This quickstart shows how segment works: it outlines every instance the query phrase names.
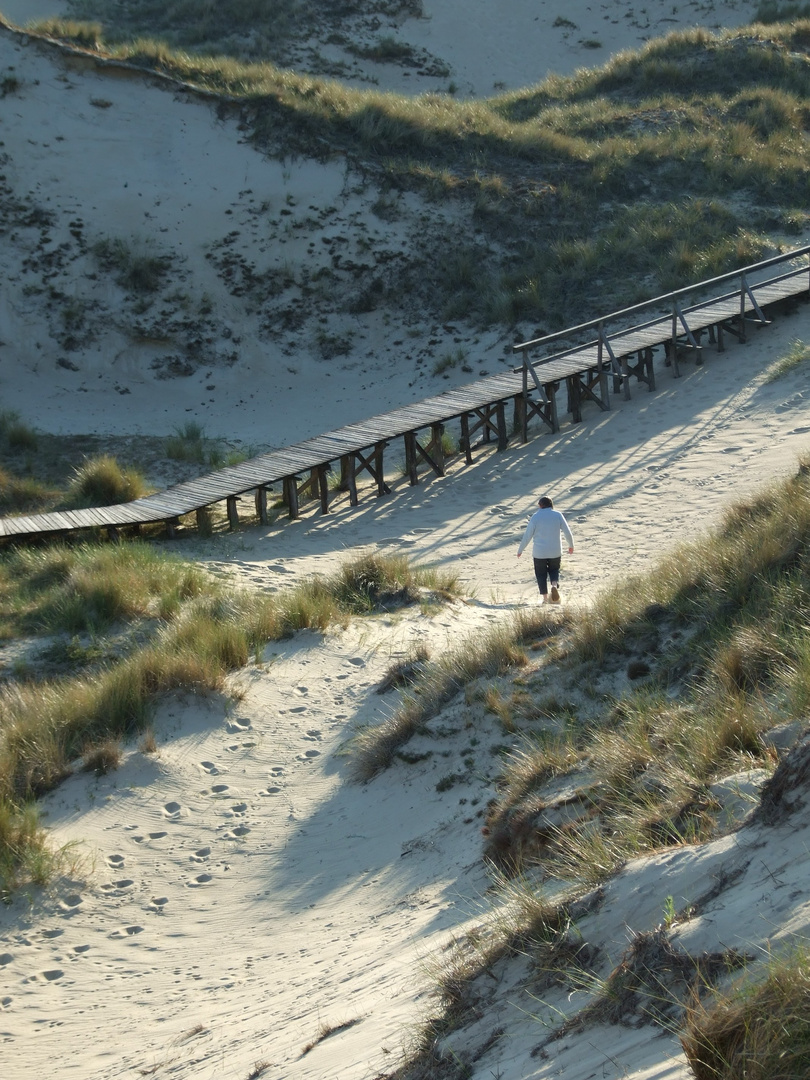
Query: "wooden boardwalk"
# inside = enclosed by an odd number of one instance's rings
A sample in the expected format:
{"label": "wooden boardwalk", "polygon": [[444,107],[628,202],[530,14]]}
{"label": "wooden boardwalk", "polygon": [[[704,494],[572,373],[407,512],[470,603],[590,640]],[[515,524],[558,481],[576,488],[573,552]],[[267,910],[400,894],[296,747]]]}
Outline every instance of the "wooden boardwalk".
{"label": "wooden boardwalk", "polygon": [[[632,378],[654,390],[653,350],[662,346],[666,364],[677,378],[680,359],[689,354],[700,364],[703,359],[703,335],[722,352],[726,333],[745,341],[748,326],[768,324],[767,310],[779,302],[810,295],[809,246],[560,332],[514,346],[522,358],[522,366],[257,457],[128,503],[105,507],[0,518],[0,537],[10,542],[100,528],[115,539],[120,531],[163,521],[172,536],[181,517],[195,511],[199,526],[205,527],[210,506],[225,500],[231,527],[238,525],[237,499],[252,491],[259,520],[267,523],[267,491],[279,485],[290,516],[297,517],[302,492],[319,500],[323,514],[329,511],[329,474],[336,463],[341,471],[338,490],[348,492],[351,505],[358,504],[357,475],[365,471],[372,476],[378,496],[390,493],[384,475],[384,454],[392,439],[404,438],[405,468],[412,484],[417,483],[420,463],[442,476],[445,470],[442,437],[446,423],[458,420],[467,463],[471,463],[474,436],[481,444],[495,440],[500,451],[509,443],[506,408],[511,401],[514,409],[512,431],[527,441],[529,422],[536,417],[553,433],[559,430],[558,392],[564,384],[567,391],[566,409],[575,423],[582,420],[582,404],[590,400],[604,410],[610,408],[610,388],[629,397]],[[549,356],[532,359],[537,350],[563,338],[569,339],[596,330],[596,339]],[[684,297],[736,280],[737,288],[699,303],[682,307]],[[607,328],[645,311],[669,308],[668,314],[610,332]],[[784,267],[777,275],[763,276],[777,266]]]}

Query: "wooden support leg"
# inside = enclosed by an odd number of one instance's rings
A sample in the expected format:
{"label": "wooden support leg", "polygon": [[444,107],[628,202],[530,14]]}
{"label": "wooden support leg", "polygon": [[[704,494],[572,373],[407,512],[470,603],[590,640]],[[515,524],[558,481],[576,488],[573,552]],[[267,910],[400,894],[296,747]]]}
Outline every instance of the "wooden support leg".
{"label": "wooden support leg", "polygon": [[470,443],[469,426],[469,414],[465,413],[460,417],[461,429],[461,443],[465,453],[466,463],[472,465],[472,456]]}
{"label": "wooden support leg", "polygon": [[[489,423],[485,422],[482,431],[482,441],[485,443],[489,443],[491,436],[491,431]],[[483,408],[484,415],[487,421],[488,421],[491,415],[491,406],[487,405]]]}
{"label": "wooden support leg", "polygon": [[349,471],[353,462],[353,455],[343,455],[340,459],[340,478],[338,489],[339,491],[349,491]]}
{"label": "wooden support leg", "polygon": [[196,514],[196,518],[198,530],[201,536],[210,536],[212,531],[210,512],[209,507],[202,507],[197,509]]}
{"label": "wooden support leg", "polygon": [[292,476],[283,478],[283,483],[284,501],[288,507],[288,512],[290,519],[297,519],[299,516],[299,506],[296,476]]}
{"label": "wooden support leg", "polygon": [[569,409],[574,423],[580,423],[582,420],[580,387],[578,376],[574,375],[566,378],[568,389],[568,399]]}
{"label": "wooden support leg", "polygon": [[515,431],[519,432],[521,440],[525,444],[528,440],[528,409],[526,400],[521,393],[514,398],[514,427]]}
{"label": "wooden support leg", "polygon": [[179,520],[176,516],[166,520],[166,527],[168,539],[175,539],[177,534],[177,528],[179,524]]}
{"label": "wooden support leg", "polygon": [[387,444],[383,441],[375,444],[374,454],[375,460],[375,470],[377,478],[377,493],[378,497],[390,493],[390,488],[385,484],[384,477],[384,450]]}
{"label": "wooden support leg", "polygon": [[107,527],[107,534],[110,541],[116,544],[120,542],[120,537],[119,532],[117,527],[111,525]]}
{"label": "wooden support leg", "polygon": [[227,496],[227,514],[229,522],[229,527],[233,530],[237,528],[239,523],[236,499],[236,496]]}
{"label": "wooden support leg", "polygon": [[405,458],[406,470],[411,486],[418,484],[417,456],[416,445],[416,437],[414,431],[404,433]]}
{"label": "wooden support leg", "polygon": [[677,349],[677,343],[674,339],[665,344],[665,347],[667,359],[667,366],[672,366],[674,377],[680,377],[680,373],[678,364]]}
{"label": "wooden support leg", "polygon": [[317,475],[318,489],[321,506],[321,511],[324,515],[328,513],[328,479],[327,474],[328,470],[326,465],[321,465],[317,467]]}
{"label": "wooden support leg", "polygon": [[444,430],[443,423],[432,424],[431,431],[431,445],[438,475],[445,476],[444,457],[442,442]]}
{"label": "wooden support leg", "polygon": [[523,430],[524,426],[523,421],[523,394],[515,394],[512,401],[512,429],[513,433],[517,432],[521,433],[521,439],[525,444],[526,440],[523,436]]}
{"label": "wooden support leg", "polygon": [[345,454],[340,459],[340,477],[339,490],[344,491],[348,491],[350,496],[350,505],[355,506],[358,504],[358,500],[356,482],[356,475],[355,458],[353,454]]}
{"label": "wooden support leg", "polygon": [[356,481],[356,464],[354,454],[348,454],[341,457],[341,484],[346,486],[341,490],[348,490],[350,497],[350,506],[358,506],[358,499]]}
{"label": "wooden support leg", "polygon": [[644,359],[643,361],[648,381],[648,387],[650,392],[655,391],[655,381],[653,357],[653,350],[651,347],[647,347],[644,352]]}
{"label": "wooden support leg", "polygon": [[497,428],[498,432],[498,440],[497,447],[498,451],[502,451],[506,449],[508,444],[508,433],[506,424],[505,409],[505,403],[501,401],[496,403]]}
{"label": "wooden support leg", "polygon": [[261,524],[268,524],[269,520],[267,512],[267,489],[264,487],[258,487],[255,492],[255,506],[257,516]]}
{"label": "wooden support leg", "polygon": [[549,404],[549,424],[553,433],[559,433],[559,426],[558,409],[556,396],[559,384],[555,382],[544,385],[544,389],[548,398]]}

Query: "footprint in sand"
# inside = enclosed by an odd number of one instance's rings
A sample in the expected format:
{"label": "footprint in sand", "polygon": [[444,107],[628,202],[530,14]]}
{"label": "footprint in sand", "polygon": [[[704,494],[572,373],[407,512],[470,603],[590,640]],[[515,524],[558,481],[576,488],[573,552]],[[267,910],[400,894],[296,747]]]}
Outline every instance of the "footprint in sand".
{"label": "footprint in sand", "polygon": [[307,731],[304,738],[310,741],[319,741],[322,737],[322,732],[317,729],[312,729]]}
{"label": "footprint in sand", "polygon": [[301,685],[301,686],[296,687],[294,692],[300,695],[305,696],[309,694],[309,688],[306,686]]}
{"label": "footprint in sand", "polygon": [[186,882],[187,887],[194,888],[210,884],[212,881],[212,874],[204,873]]}
{"label": "footprint in sand", "polygon": [[8,953],[0,954],[0,967],[5,966],[12,962],[14,958],[12,954]]}
{"label": "footprint in sand", "polygon": [[297,706],[290,709],[289,712],[295,714],[299,714],[304,713],[308,711],[308,706]]}
{"label": "footprint in sand", "polygon": [[151,898],[149,904],[149,908],[162,914],[164,908],[168,903],[168,897]]}
{"label": "footprint in sand", "polygon": [[4,1009],[8,1009],[11,1005],[13,1001],[13,998],[9,996],[4,996],[6,997],[0,998],[0,1008]]}
{"label": "footprint in sand", "polygon": [[356,667],[365,667],[366,663],[364,659],[360,657],[349,658],[348,663],[349,663]]}
{"label": "footprint in sand", "polygon": [[88,944],[84,944],[82,945],[74,946],[73,951],[78,954],[82,954],[88,951],[92,947]]}
{"label": "footprint in sand", "polygon": [[284,767],[280,766],[275,766],[270,769],[269,773],[276,777],[283,775],[284,771]]}
{"label": "footprint in sand", "polygon": [[245,718],[236,718],[228,721],[227,726],[228,731],[232,733],[237,732],[245,732],[251,728],[251,721]]}
{"label": "footprint in sand", "polygon": [[205,772],[210,775],[218,775],[220,770],[218,768],[213,762],[204,761],[200,763],[200,768]]}
{"label": "footprint in sand", "polygon": [[166,831],[157,831],[148,833],[150,840],[155,840],[160,839],[168,835]]}
{"label": "footprint in sand", "polygon": [[217,795],[221,795],[229,790],[229,785],[225,784],[218,784],[212,786],[211,790],[213,794]]}
{"label": "footprint in sand", "polygon": [[83,897],[78,894],[71,894],[59,902],[60,909],[66,914],[71,914],[75,913],[83,902]]}
{"label": "footprint in sand", "polygon": [[780,413],[799,406],[803,404],[803,393],[798,393],[788,400],[783,402],[775,408],[776,413]]}
{"label": "footprint in sand", "polygon": [[197,850],[194,854],[188,857],[191,861],[200,862],[207,860],[211,852],[211,847],[204,847]]}
{"label": "footprint in sand", "polygon": [[119,869],[123,867],[125,860],[124,856],[120,854],[114,854],[109,856],[107,860],[108,866],[115,869]]}
{"label": "footprint in sand", "polygon": [[172,801],[164,805],[163,810],[163,815],[170,820],[175,821],[180,819],[186,813],[180,803]]}
{"label": "footprint in sand", "polygon": [[130,925],[119,928],[108,935],[111,939],[119,940],[138,935],[145,929],[139,925]]}
{"label": "footprint in sand", "polygon": [[64,970],[57,968],[42,971],[36,974],[29,979],[23,981],[27,982],[52,982],[64,977]]}
{"label": "footprint in sand", "polygon": [[64,928],[56,928],[52,929],[42,930],[42,936],[47,939],[52,939],[62,935],[64,932]]}
{"label": "footprint in sand", "polygon": [[305,761],[311,760],[318,756],[321,756],[321,752],[315,749],[306,751],[303,755],[299,755],[298,760]]}
{"label": "footprint in sand", "polygon": [[101,889],[107,893],[125,891],[134,885],[134,880],[130,879],[122,879],[116,882],[107,883],[100,886]]}
{"label": "footprint in sand", "polygon": [[268,786],[267,788],[259,792],[259,795],[262,796],[272,795],[280,792],[281,788],[274,786]]}
{"label": "footprint in sand", "polygon": [[231,813],[238,816],[242,815],[247,811],[248,807],[247,803],[243,802],[242,803],[234,804],[230,809]]}
{"label": "footprint in sand", "polygon": [[251,829],[247,826],[242,825],[223,833],[223,839],[240,839],[250,833]]}

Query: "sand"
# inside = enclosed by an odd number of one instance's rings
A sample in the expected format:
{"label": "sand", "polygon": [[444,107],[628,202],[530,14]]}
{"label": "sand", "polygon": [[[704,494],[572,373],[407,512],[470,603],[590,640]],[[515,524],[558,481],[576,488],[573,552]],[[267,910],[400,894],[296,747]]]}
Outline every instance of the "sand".
{"label": "sand", "polygon": [[[139,1076],[369,1079],[394,1068],[430,1001],[430,964],[449,940],[485,917],[491,880],[481,861],[480,811],[494,789],[498,729],[476,731],[477,749],[451,707],[445,757],[395,768],[364,786],[349,782],[343,749],[354,730],[389,715],[394,699],[374,692],[387,667],[419,640],[441,649],[537,599],[529,564],[514,557],[523,527],[540,494],[550,493],[573,527],[577,552],[564,562],[563,595],[567,605],[586,604],[605,583],[650,568],[675,542],[700,537],[731,503],[795,469],[810,434],[810,382],[801,368],[773,384],[762,377],[796,339],[810,340],[810,313],[804,305],[721,354],[706,349],[703,366],[684,364],[680,380],[661,367],[655,393],[634,386],[630,402],[614,396],[610,413],[587,409],[584,423],[500,453],[478,451],[475,463],[410,487],[400,478],[384,500],[364,489],[359,507],[338,501],[334,513],[177,543],[177,550],[237,584],[276,589],[367,549],[392,550],[460,571],[468,598],[434,612],[408,611],[269,646],[261,660],[235,675],[222,698],[164,701],[155,718],[156,756],[129,746],[121,769],[99,780],[78,773],[42,802],[54,843],[74,843],[82,865],[48,897],[20,897],[0,914],[0,1033],[4,1079],[58,1072],[78,1080]],[[309,246],[322,235],[367,238],[394,252],[420,207],[388,222],[370,212],[370,191],[348,182],[338,164],[265,161],[211,105],[144,80],[69,68],[33,44],[0,31],[0,71],[13,71],[23,85],[0,102],[0,137],[7,181],[17,195],[55,214],[45,246],[34,228],[20,226],[0,251],[0,393],[2,403],[46,431],[166,434],[190,418],[247,443],[278,446],[470,379],[456,371],[445,381],[429,373],[438,354],[462,344],[482,371],[509,362],[504,334],[385,323],[378,312],[355,322],[351,353],[331,361],[332,394],[313,395],[312,379],[325,376],[313,329],[267,344],[241,299],[231,296],[203,257],[237,229],[240,255],[263,267],[317,261]],[[617,961],[633,933],[659,925],[666,895],[693,901],[724,871],[744,867],[733,888],[678,933],[692,950],[735,944],[757,951],[790,935],[807,935],[805,811],[786,827],[749,826],[708,844],[637,861],[609,884],[609,903],[583,921],[583,931]],[[531,1057],[562,1000],[535,1001],[509,980],[481,1021],[481,1039],[499,1024],[509,1033],[475,1065],[475,1078],[687,1077],[676,1038],[647,1028],[594,1027]],[[186,377],[157,380],[150,361],[179,351],[176,342],[147,346],[116,326],[114,287],[88,278],[91,243],[122,236],[175,252],[178,290],[213,301],[206,365]],[[480,94],[599,60],[593,50],[541,34],[537,49],[525,45],[539,5],[514,3],[511,20],[497,6],[480,4],[465,25],[489,27],[488,35],[464,35],[449,3],[414,28],[430,51],[450,58],[457,82]],[[659,21],[636,27],[621,6],[568,3],[565,16],[613,52],[668,28],[665,4],[647,4]],[[36,280],[88,301],[95,340],[78,350],[64,351],[46,297],[24,289]],[[436,786],[462,753],[475,757],[474,779],[439,792]],[[728,25],[745,14],[719,4],[710,16]],[[18,22],[28,10],[5,4],[4,13]],[[167,319],[180,336],[180,302]],[[57,265],[60,243],[75,261]],[[279,223],[288,207],[296,229]]]}

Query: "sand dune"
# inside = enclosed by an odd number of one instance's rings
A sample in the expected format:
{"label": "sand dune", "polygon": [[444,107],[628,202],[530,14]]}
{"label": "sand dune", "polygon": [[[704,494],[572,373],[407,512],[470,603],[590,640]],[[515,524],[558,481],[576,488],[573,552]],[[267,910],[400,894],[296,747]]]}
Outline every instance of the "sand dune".
{"label": "sand dune", "polygon": [[[481,860],[480,811],[493,791],[498,731],[478,730],[474,748],[454,705],[442,718],[447,756],[397,767],[366,785],[348,783],[342,749],[357,725],[382,720],[393,706],[374,691],[386,668],[419,639],[441,649],[537,596],[526,561],[514,558],[517,542],[538,495],[549,491],[574,528],[577,552],[564,565],[563,594],[568,605],[585,604],[605,582],[648,568],[675,542],[700,536],[730,503],[794,469],[810,434],[810,385],[801,369],[772,384],[761,378],[796,338],[810,339],[810,314],[804,306],[721,355],[707,349],[703,366],[685,365],[680,380],[661,368],[656,392],[634,388],[632,399],[504,453],[480,452],[475,463],[411,488],[401,478],[381,501],[365,490],[358,508],[337,502],[335,513],[178,543],[178,551],[239,584],[276,589],[367,548],[406,550],[414,559],[459,567],[470,598],[431,614],[414,611],[359,620],[325,635],[299,634],[232,678],[233,697],[165,701],[154,722],[160,751],[154,758],[131,746],[119,771],[99,779],[77,773],[42,803],[55,844],[75,842],[88,864],[46,898],[20,898],[0,912],[0,1032],[3,1076],[10,1080],[53,1071],[82,1080],[145,1075],[182,1077],[371,1078],[394,1067],[428,1004],[430,980],[423,966],[454,935],[485,917],[489,879]],[[238,229],[240,254],[265,266],[317,260],[309,246],[320,234],[366,236],[392,252],[402,243],[402,222],[384,222],[369,211],[370,192],[352,190],[338,165],[265,161],[208,104],[144,80],[75,68],[15,35],[0,31],[0,70],[14,71],[22,86],[0,102],[3,169],[16,198],[54,213],[47,240],[21,224],[0,251],[0,391],[2,403],[48,431],[165,433],[190,417],[245,441],[278,446],[443,389],[427,363],[449,344],[440,328],[414,326],[406,357],[397,342],[408,329],[371,316],[353,326],[355,348],[330,371],[333,393],[316,398],[311,385],[325,371],[307,334],[269,345],[203,258]],[[754,949],[807,930],[805,811],[786,828],[750,827],[700,847],[680,849],[632,864],[608,886],[608,902],[582,925],[616,959],[632,932],[654,928],[666,895],[695,899],[723,871],[743,867],[734,887],[679,933],[683,944],[699,951],[718,941]],[[532,1057],[550,1019],[516,984],[506,987],[481,1022],[481,1039],[500,1024],[510,1035],[476,1065],[475,1078],[687,1077],[675,1036],[622,1027],[595,1028]],[[157,380],[148,349],[117,326],[111,283],[91,279],[90,244],[116,235],[173,251],[178,291],[212,301],[205,363],[186,377]],[[594,50],[543,35],[540,49],[524,32],[538,5],[480,5],[463,20],[449,3],[412,29],[427,49],[449,59],[459,83],[483,95],[497,82],[524,86],[554,67],[595,62]],[[647,4],[659,21],[631,25],[630,6],[567,4],[566,16],[613,51],[670,27],[664,4]],[[62,349],[47,298],[24,287],[50,283],[89,305],[95,340],[77,352]],[[503,336],[457,331],[479,371],[508,361]],[[473,757],[472,779],[440,793],[435,786],[461,753]],[[270,223],[287,206],[298,228],[269,238]],[[736,6],[717,4],[710,16],[729,25],[742,17]],[[17,22],[33,8],[6,3],[3,11]],[[180,339],[180,302],[164,319]],[[158,356],[176,354],[168,336]]]}

